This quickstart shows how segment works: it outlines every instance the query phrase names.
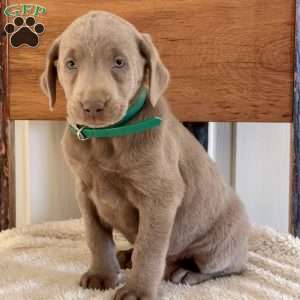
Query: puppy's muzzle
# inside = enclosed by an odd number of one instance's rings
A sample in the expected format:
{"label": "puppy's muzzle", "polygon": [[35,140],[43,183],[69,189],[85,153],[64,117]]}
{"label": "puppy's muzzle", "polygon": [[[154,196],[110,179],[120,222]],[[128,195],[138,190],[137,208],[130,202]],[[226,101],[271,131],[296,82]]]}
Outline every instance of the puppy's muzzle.
{"label": "puppy's muzzle", "polygon": [[107,102],[96,100],[89,100],[87,101],[81,102],[81,108],[84,115],[88,118],[96,118],[100,117],[105,109],[106,103]]}

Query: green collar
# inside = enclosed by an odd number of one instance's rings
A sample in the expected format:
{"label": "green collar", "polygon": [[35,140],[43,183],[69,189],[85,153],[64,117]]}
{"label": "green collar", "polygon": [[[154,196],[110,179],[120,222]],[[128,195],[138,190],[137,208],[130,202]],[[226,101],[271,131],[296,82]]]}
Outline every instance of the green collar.
{"label": "green collar", "polygon": [[148,95],[148,91],[143,86],[135,101],[129,108],[126,114],[122,120],[111,126],[100,128],[91,128],[83,126],[77,125],[68,125],[72,133],[77,135],[79,140],[86,140],[92,138],[106,138],[126,136],[132,134],[141,133],[147,130],[157,127],[161,124],[161,118],[157,117],[152,118],[144,120],[131,124],[126,125],[127,121],[128,122],[141,111],[144,106],[146,100]]}

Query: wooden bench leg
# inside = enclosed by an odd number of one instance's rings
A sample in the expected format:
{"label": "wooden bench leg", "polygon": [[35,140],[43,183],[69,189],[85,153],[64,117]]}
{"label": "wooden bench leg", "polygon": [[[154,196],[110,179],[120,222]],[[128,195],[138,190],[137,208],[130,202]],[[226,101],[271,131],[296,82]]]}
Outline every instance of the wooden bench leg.
{"label": "wooden bench leg", "polygon": [[[14,138],[14,123],[9,121],[9,107],[7,95],[7,67],[6,62],[7,52],[6,37],[1,33],[0,40],[0,231],[10,228],[15,226],[15,194],[14,187],[15,189],[14,180]],[[0,29],[4,27],[5,18],[3,16],[3,1],[1,1]]]}
{"label": "wooden bench leg", "polygon": [[294,120],[293,124],[294,126],[292,131],[293,133],[293,141],[292,146],[294,146],[292,158],[292,190],[290,210],[290,232],[296,236],[300,237],[300,0],[296,0],[296,21],[295,36],[296,40],[295,47],[295,73],[294,96],[294,114],[293,118]]}

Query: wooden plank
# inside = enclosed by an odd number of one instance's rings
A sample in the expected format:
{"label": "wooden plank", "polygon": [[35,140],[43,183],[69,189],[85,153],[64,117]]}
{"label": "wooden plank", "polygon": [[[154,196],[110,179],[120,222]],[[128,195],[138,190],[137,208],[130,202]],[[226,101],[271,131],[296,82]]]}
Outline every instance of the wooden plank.
{"label": "wooden plank", "polygon": [[[78,0],[52,1],[41,0],[37,2],[47,7],[48,13],[37,20],[46,25],[46,31],[38,49],[23,48],[9,50],[11,119],[65,119],[65,104],[63,94],[59,89],[58,105],[53,113],[48,112],[47,101],[40,91],[38,80],[44,66],[45,54],[52,41],[70,23],[77,17],[91,10],[107,10],[122,16],[137,26],[140,31],[151,33],[164,61],[171,73],[172,79],[168,94],[168,98],[177,116],[183,121],[249,121],[288,122],[292,121],[294,28],[295,0],[231,0],[162,0],[145,1],[137,0],[124,1],[98,0],[82,1]],[[10,4],[22,1],[10,0]]]}
{"label": "wooden plank", "polygon": [[[11,155],[13,152],[13,140],[10,134],[11,126],[9,119],[9,108],[7,96],[7,50],[6,39],[1,36],[0,39],[0,231],[10,228],[15,225],[14,208],[14,201],[13,197],[14,183],[12,175],[14,173],[10,173],[13,161],[13,156]],[[0,1],[0,28],[2,28],[5,20],[3,16],[2,10],[5,1]]]}
{"label": "wooden plank", "polygon": [[293,170],[293,187],[291,208],[290,212],[291,214],[290,218],[291,224],[291,230],[294,235],[300,237],[300,0],[297,0],[296,3],[297,7],[296,8],[296,45],[295,78],[294,101],[294,151],[293,159],[294,163]]}

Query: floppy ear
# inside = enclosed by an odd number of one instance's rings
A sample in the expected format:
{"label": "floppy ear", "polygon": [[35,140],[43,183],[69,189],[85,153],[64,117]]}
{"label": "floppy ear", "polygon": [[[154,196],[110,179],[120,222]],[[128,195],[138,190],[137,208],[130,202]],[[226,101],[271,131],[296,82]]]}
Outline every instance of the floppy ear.
{"label": "floppy ear", "polygon": [[41,76],[40,81],[41,87],[44,93],[49,99],[49,109],[52,111],[56,101],[56,87],[57,73],[57,69],[55,63],[57,61],[58,57],[59,48],[60,40],[58,37],[53,43],[48,53],[45,70],[44,71]]}
{"label": "floppy ear", "polygon": [[168,86],[169,80],[169,73],[167,69],[164,65],[161,60],[158,52],[156,48],[152,42],[151,36],[148,34],[141,34],[140,49],[143,55],[147,61],[147,65],[145,65],[149,68],[150,74],[149,72],[150,86],[150,96],[149,94],[151,105],[155,106],[158,101],[163,94],[166,90]]}

